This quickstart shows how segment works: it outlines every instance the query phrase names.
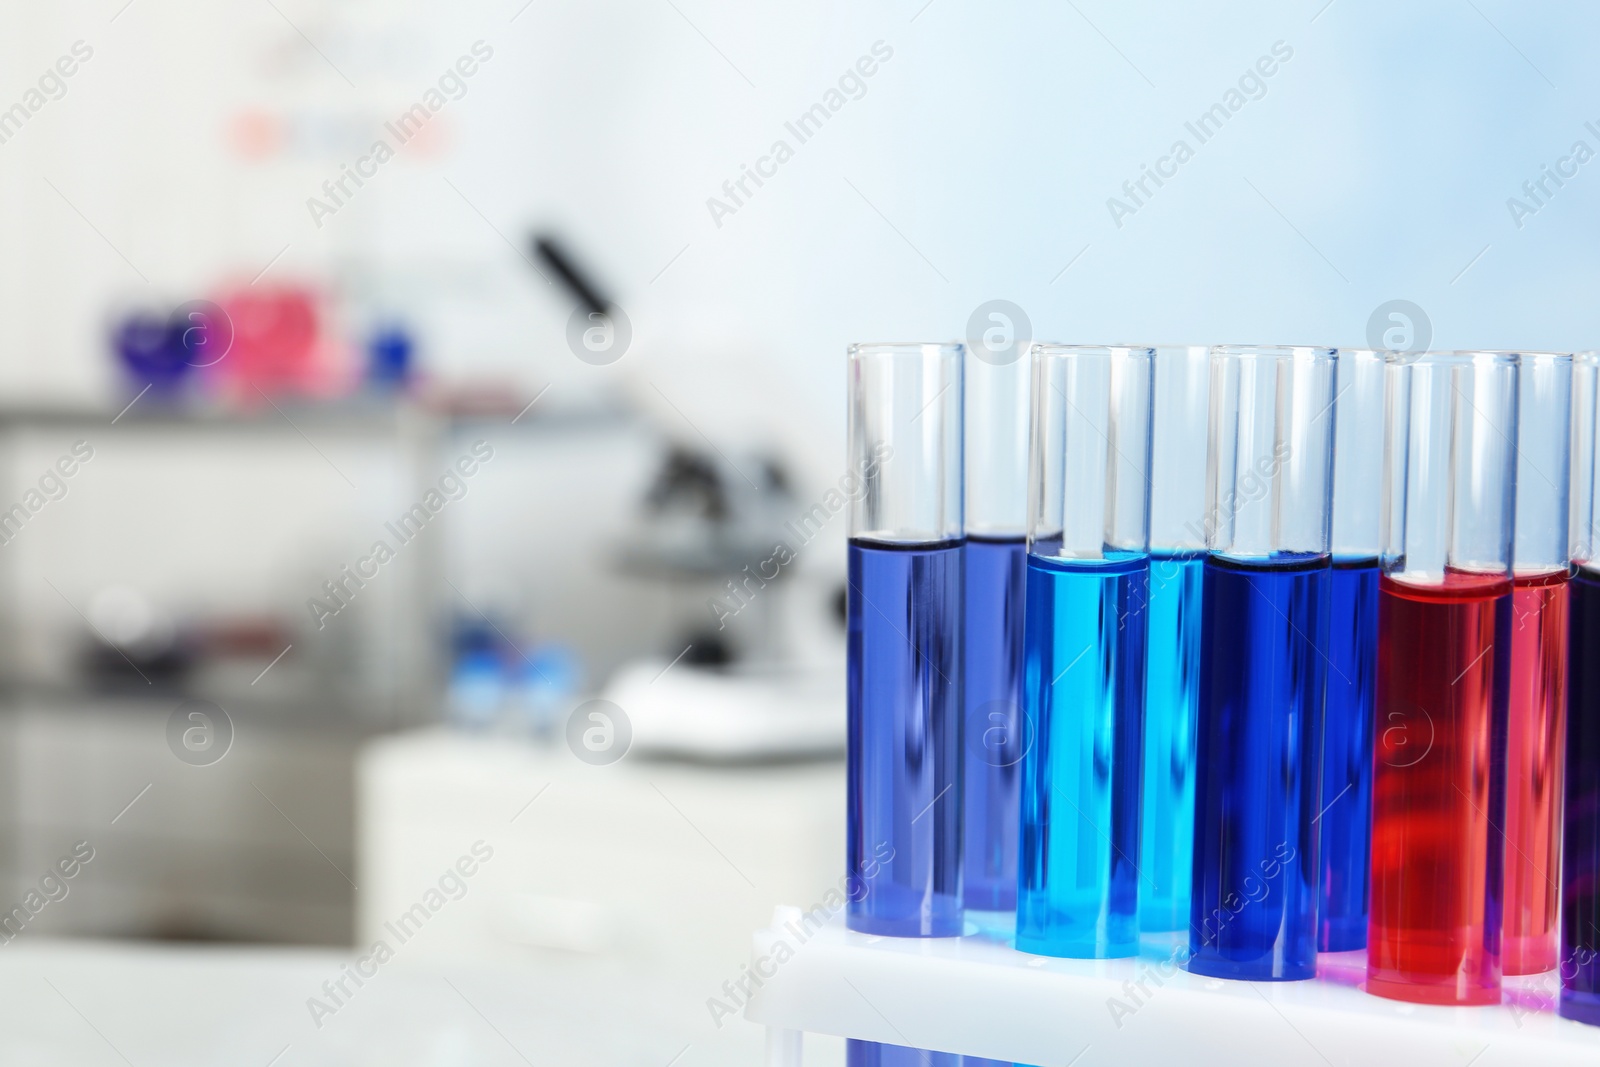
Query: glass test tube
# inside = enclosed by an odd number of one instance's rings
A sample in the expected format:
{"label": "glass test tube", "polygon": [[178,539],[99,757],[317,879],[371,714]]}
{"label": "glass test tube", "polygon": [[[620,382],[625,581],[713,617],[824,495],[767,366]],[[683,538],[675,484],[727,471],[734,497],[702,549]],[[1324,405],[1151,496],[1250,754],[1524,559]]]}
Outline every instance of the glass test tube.
{"label": "glass test tube", "polygon": [[1571,543],[1575,574],[1570,584],[1568,707],[1559,970],[1562,986],[1558,1008],[1561,1016],[1600,1026],[1600,353],[1590,352],[1576,357],[1573,382],[1571,474]]}
{"label": "glass test tube", "polygon": [[1139,916],[1141,931],[1180,931],[1188,928],[1192,870],[1196,749],[1200,671],[1201,600],[1205,549],[1205,503],[1210,351],[1204,346],[1157,346],[1151,457],[1150,553],[1141,830]]}
{"label": "glass test tube", "polygon": [[964,899],[968,911],[1012,912],[1016,909],[1019,793],[1022,754],[1029,732],[1021,717],[1021,695],[1026,541],[1029,402],[1029,367],[1025,345],[997,351],[974,346],[968,348],[965,370],[965,606],[964,885]]}
{"label": "glass test tube", "polygon": [[1384,509],[1373,796],[1367,991],[1388,998],[1435,1004],[1492,1004],[1500,1001],[1506,717],[1511,634],[1512,542],[1517,426],[1517,358],[1507,353],[1471,352],[1387,356]]}
{"label": "glass test tube", "polygon": [[1383,464],[1384,360],[1381,353],[1368,350],[1340,350],[1336,361],[1335,446],[1332,516],[1328,668],[1319,824],[1320,848],[1318,951],[1343,951],[1364,948],[1367,938],[1373,721],[1376,680],[1381,493]]}
{"label": "glass test tube", "polygon": [[1149,455],[1154,352],[1146,347],[1034,346],[1023,709],[1036,728],[1036,738],[1023,757],[1017,948],[1045,955],[1093,958],[1135,955],[1138,947],[1138,870],[1141,748],[1148,566]]}
{"label": "glass test tube", "polygon": [[1557,919],[1565,737],[1569,604],[1569,471],[1572,362],[1570,355],[1519,353],[1511,650],[1506,746],[1505,871],[1501,965],[1505,975],[1539,974],[1556,966],[1558,955]]}
{"label": "glass test tube", "polygon": [[962,673],[962,365],[964,345],[907,343],[855,345],[849,349],[849,461],[864,480],[863,492],[851,502],[848,558],[847,649],[848,786],[847,873],[864,888],[849,901],[846,923],[851,930],[894,936],[958,936],[962,931],[961,833]]}
{"label": "glass test tube", "polygon": [[1305,979],[1314,976],[1317,938],[1318,810],[1330,586],[1330,515],[1335,354],[1328,348],[1219,346],[1212,349],[1207,531],[1209,549],[1204,568],[1201,689],[1189,970],[1209,976],[1255,980]]}

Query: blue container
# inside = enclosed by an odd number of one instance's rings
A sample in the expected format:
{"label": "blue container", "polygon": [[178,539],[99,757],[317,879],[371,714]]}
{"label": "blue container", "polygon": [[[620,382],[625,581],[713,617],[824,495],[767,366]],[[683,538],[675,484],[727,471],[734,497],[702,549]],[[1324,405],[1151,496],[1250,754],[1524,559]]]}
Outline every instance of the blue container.
{"label": "blue container", "polygon": [[135,311],[114,325],[112,346],[131,383],[142,383],[141,388],[150,387],[156,395],[177,393],[194,372],[195,364],[191,360],[191,352],[186,346],[183,326],[169,317],[164,318],[152,312]]}
{"label": "blue container", "polygon": [[1320,793],[1329,626],[1336,353],[1323,347],[1215,346],[1211,353],[1210,411],[1201,634],[1201,665],[1188,969],[1199,974],[1245,980],[1307,980],[1315,975],[1318,930]]}
{"label": "blue container", "polygon": [[1198,782],[1190,929],[1190,971],[1216,977],[1256,980],[1306,979],[1315,976],[1318,855],[1317,806],[1327,645],[1330,569],[1327,555],[1242,564],[1214,555],[1205,564]]}
{"label": "blue container", "polygon": [[1380,507],[1384,482],[1383,434],[1375,429],[1385,424],[1384,356],[1373,350],[1341,350],[1337,353],[1334,441],[1336,455],[1331,504],[1331,611],[1322,783],[1318,802],[1320,842],[1318,951],[1345,951],[1365,948],[1368,931],[1374,729],[1376,716],[1379,555],[1382,543]]}
{"label": "blue container", "polygon": [[1200,681],[1201,620],[1204,553],[1152,552],[1150,565],[1144,739],[1142,834],[1140,853],[1140,928],[1145,931],[1178,931],[1188,929],[1193,847],[1196,738]]}
{"label": "blue container", "polygon": [[961,811],[962,550],[960,541],[931,546],[883,546],[852,541],[849,547],[848,672],[849,798],[847,852],[850,872],[861,872],[890,850],[866,892],[849,902],[848,923],[850,929],[892,936],[955,936],[963,932],[960,815]]}
{"label": "blue container", "polygon": [[1009,932],[1016,905],[1021,762],[1031,734],[1021,708],[1028,485],[1030,374],[1028,346],[1012,333],[990,333],[970,338],[963,367],[964,413],[964,529],[966,534],[964,819],[963,828],[965,904],[978,924]]}
{"label": "blue container", "polygon": [[849,356],[850,528],[847,609],[847,877],[865,888],[851,896],[846,915],[849,929],[875,934],[912,937],[954,936],[963,933],[962,826],[964,560],[962,495],[962,345],[914,344],[852,345]]}
{"label": "blue container", "polygon": [[1141,728],[1144,701],[1145,605],[1149,558],[1143,553],[1114,553],[1101,560],[1072,562],[1031,554],[1028,569],[1025,676],[1025,706],[1037,719],[1037,740],[1024,762],[1021,863],[1016,942],[1019,950],[1055,956],[1098,958],[1136,955],[1138,948],[1138,870]]}
{"label": "blue container", "polygon": [[1367,942],[1373,742],[1375,708],[1379,570],[1377,559],[1334,558],[1330,578],[1330,639],[1327,648],[1327,690],[1322,783],[1319,802],[1320,860],[1319,951],[1344,951],[1364,948]]}
{"label": "blue container", "polygon": [[1026,540],[968,537],[965,552],[965,682],[966,735],[964,749],[964,892],[966,908],[994,912],[1015,911],[1017,896],[1017,820],[1020,803],[1021,763],[1031,733],[1021,714]]}
{"label": "blue container", "polygon": [[1149,470],[1153,351],[1147,348],[1039,345],[1033,349],[1033,405],[1026,602],[1023,709],[1036,734],[1023,760],[1016,946],[1023,951],[1078,958],[1129,956],[1138,953],[1140,808],[1149,562]]}
{"label": "blue container", "polygon": [[1200,628],[1205,529],[1210,373],[1210,351],[1202,346],[1156,345],[1151,457],[1150,546],[1151,554],[1143,766],[1143,801],[1140,852],[1140,927],[1143,932],[1186,932],[1189,920],[1200,663]]}
{"label": "blue container", "polygon": [[1600,1026],[1600,351],[1577,355],[1573,369],[1571,521],[1574,573],[1570,586],[1568,649],[1568,695],[1560,914],[1560,1016]]}

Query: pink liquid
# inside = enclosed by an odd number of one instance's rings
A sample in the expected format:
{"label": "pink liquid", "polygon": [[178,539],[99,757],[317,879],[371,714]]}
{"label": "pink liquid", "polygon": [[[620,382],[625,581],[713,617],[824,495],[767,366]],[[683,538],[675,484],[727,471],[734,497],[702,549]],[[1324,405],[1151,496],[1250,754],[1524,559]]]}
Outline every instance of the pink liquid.
{"label": "pink liquid", "polygon": [[1515,578],[1512,605],[1512,643],[1507,748],[1506,836],[1502,960],[1506,975],[1538,974],[1556,967],[1558,959],[1557,911],[1559,898],[1568,630],[1568,579],[1564,571]]}

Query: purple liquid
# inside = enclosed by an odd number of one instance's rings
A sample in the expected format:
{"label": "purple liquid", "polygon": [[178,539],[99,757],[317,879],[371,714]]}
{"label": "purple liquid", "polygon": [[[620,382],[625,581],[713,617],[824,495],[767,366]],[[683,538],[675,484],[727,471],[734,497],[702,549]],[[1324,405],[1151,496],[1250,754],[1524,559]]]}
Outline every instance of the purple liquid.
{"label": "purple liquid", "polygon": [[1021,1067],[1010,1063],[948,1053],[937,1052],[901,1046],[852,1039],[847,1041],[847,1067]]}
{"label": "purple liquid", "polygon": [[1559,1015],[1593,1025],[1600,1025],[1600,573],[1581,567],[1569,585],[1570,595],[1565,806],[1561,912],[1561,953],[1558,967],[1562,982]]}
{"label": "purple liquid", "polygon": [[965,547],[965,671],[966,735],[964,747],[964,895],[967,908],[991,911],[1016,910],[1019,790],[1026,729],[1020,714],[1027,545],[1024,539],[989,540],[970,536]]}
{"label": "purple liquid", "polygon": [[902,545],[851,540],[848,551],[847,766],[847,857],[851,888],[846,922],[850,929],[875,934],[912,937],[956,936],[962,932],[962,808],[963,542]]}

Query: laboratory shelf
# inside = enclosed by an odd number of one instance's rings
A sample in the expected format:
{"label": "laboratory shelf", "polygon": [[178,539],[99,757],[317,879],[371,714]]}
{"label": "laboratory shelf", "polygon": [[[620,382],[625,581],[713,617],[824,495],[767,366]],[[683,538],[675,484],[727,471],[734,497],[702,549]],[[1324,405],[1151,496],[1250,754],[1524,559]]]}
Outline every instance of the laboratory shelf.
{"label": "laboratory shelf", "polygon": [[619,402],[526,406],[520,394],[497,394],[480,409],[450,410],[418,400],[390,400],[358,397],[324,401],[284,398],[245,407],[231,407],[218,404],[164,402],[157,400],[117,400],[117,406],[65,405],[0,405],[0,430],[23,431],[71,430],[114,426],[120,431],[148,431],[210,433],[294,432],[307,429],[351,436],[393,436],[427,430],[494,428],[541,431],[626,423],[635,417],[633,411]]}
{"label": "laboratory shelf", "polygon": [[1476,1008],[1429,1007],[1381,999],[1363,992],[1364,952],[1325,954],[1315,980],[1296,982],[1228,982],[1189,974],[1178,967],[1177,939],[1146,936],[1139,958],[1103,961],[1053,959],[1015,951],[1004,929],[980,934],[969,920],[967,937],[901,940],[846,931],[841,912],[820,923],[830,908],[823,906],[808,924],[798,908],[779,908],[770,927],[755,936],[745,1018],[767,1027],[770,1067],[799,1067],[805,1033],[834,1035],[1019,1064],[1087,1067],[1180,1064],[1275,1067],[1403,1064],[1407,1067],[1486,1067],[1536,1063],[1544,1067],[1600,1063],[1600,1030],[1555,1015],[1556,974],[1508,979],[1502,1005]]}

